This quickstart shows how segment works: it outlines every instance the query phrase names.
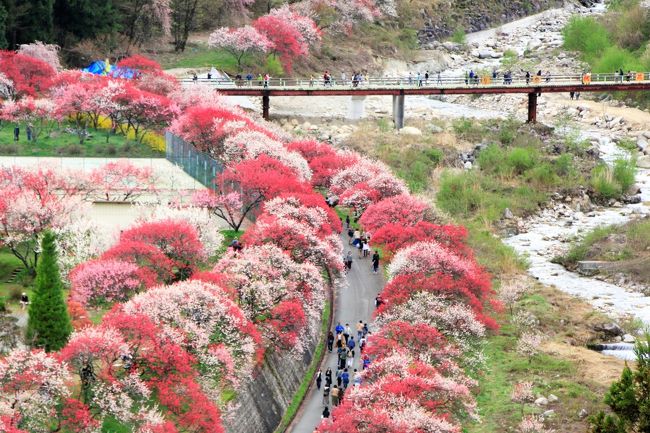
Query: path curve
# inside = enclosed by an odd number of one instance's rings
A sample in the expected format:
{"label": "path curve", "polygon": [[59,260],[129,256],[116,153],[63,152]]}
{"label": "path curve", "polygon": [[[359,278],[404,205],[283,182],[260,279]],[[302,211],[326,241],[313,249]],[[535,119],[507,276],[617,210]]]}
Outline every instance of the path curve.
{"label": "path curve", "polygon": [[[384,287],[385,281],[381,271],[373,275],[370,257],[358,259],[358,253],[349,244],[345,229],[341,238],[345,248],[345,252],[352,250],[354,259],[351,271],[347,273],[346,284],[336,288],[332,328],[339,322],[344,325],[349,322],[356,340],[356,332],[355,325],[360,319],[368,323],[371,331],[373,330],[371,320],[375,307],[375,297]],[[322,403],[322,389],[318,390],[316,386],[312,386],[301,406],[298,416],[287,431],[291,433],[313,433],[314,429],[320,424],[322,411],[324,407]],[[336,373],[337,357],[336,350],[331,353],[326,352],[322,365],[324,383],[324,372],[329,367]],[[353,368],[361,369],[359,352],[357,348]]]}

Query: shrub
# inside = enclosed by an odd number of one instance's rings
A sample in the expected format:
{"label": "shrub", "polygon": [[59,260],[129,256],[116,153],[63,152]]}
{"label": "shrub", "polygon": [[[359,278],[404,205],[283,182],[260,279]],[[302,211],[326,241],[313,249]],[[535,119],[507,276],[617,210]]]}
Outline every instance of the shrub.
{"label": "shrub", "polygon": [[602,198],[606,199],[617,198],[621,193],[621,187],[615,180],[611,169],[605,164],[600,164],[592,169],[591,174],[591,185],[595,193]]}
{"label": "shrub", "polygon": [[554,185],[559,181],[553,167],[548,163],[543,163],[536,166],[527,172],[526,176],[528,180],[539,186],[550,186]]}
{"label": "shrub", "polygon": [[284,70],[280,61],[279,57],[272,55],[268,55],[264,67],[265,69],[270,76],[281,77],[285,75]]}
{"label": "shrub", "polygon": [[478,156],[478,162],[481,169],[482,170],[487,173],[498,174],[503,173],[504,169],[506,168],[504,163],[505,159],[505,153],[498,144],[491,144],[480,152]]}
{"label": "shrub", "polygon": [[466,41],[466,33],[463,28],[459,27],[453,33],[451,38],[453,42],[460,44],[464,44]]}
{"label": "shrub", "polygon": [[584,17],[574,16],[569,22],[562,31],[564,38],[564,47],[569,50],[578,51],[584,54],[585,58],[597,58],[605,50],[611,46],[610,36],[605,27],[592,17]]}
{"label": "shrub", "polygon": [[636,172],[636,161],[633,159],[618,158],[614,163],[613,172],[614,179],[620,184],[622,193],[625,193],[634,185]]}
{"label": "shrub", "polygon": [[479,180],[477,175],[471,172],[455,174],[446,171],[442,176],[438,193],[437,194],[437,201],[442,209],[455,215],[467,215],[481,207],[482,199],[482,193]]}
{"label": "shrub", "polygon": [[610,73],[619,69],[639,71],[645,69],[644,68],[638,56],[625,49],[617,47],[608,47],[597,60],[593,62],[593,69],[595,72]]}
{"label": "shrub", "polygon": [[554,163],[555,171],[558,176],[566,176],[574,172],[573,163],[573,155],[566,153],[564,153],[557,158]]}
{"label": "shrub", "polygon": [[514,148],[508,153],[506,160],[507,164],[511,167],[516,174],[522,174],[526,171],[534,167],[538,162],[539,156],[537,151],[532,148]]}

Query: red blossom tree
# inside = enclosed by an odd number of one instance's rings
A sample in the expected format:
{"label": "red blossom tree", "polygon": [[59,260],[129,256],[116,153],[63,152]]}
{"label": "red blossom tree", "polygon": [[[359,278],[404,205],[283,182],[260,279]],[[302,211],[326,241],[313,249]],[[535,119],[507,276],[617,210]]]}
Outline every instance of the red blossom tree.
{"label": "red blossom tree", "polygon": [[139,79],[146,75],[157,75],[163,73],[161,66],[156,62],[144,56],[138,55],[132,55],[134,56],[127,57],[121,60],[117,63],[118,75],[122,75],[126,76],[127,73],[132,73],[134,79]]}
{"label": "red blossom tree", "polygon": [[53,79],[57,73],[48,63],[38,59],[11,51],[0,51],[0,72],[13,82],[13,96],[18,99],[27,96],[36,96],[40,94],[44,94],[50,87]]}
{"label": "red blossom tree", "polygon": [[264,200],[268,200],[285,193],[307,193],[311,190],[308,185],[298,181],[294,172],[288,168],[276,159],[262,155],[253,160],[245,160],[227,169],[214,180],[220,190],[217,194],[207,191],[201,191],[193,197],[194,205],[207,208],[219,218],[225,221],[233,230],[238,231],[247,216],[256,210]]}
{"label": "red blossom tree", "polygon": [[359,221],[364,228],[372,233],[388,224],[392,223],[407,227],[413,226],[421,221],[432,221],[434,217],[432,210],[427,204],[407,194],[396,195],[380,201],[368,207]]}
{"label": "red blossom tree", "polygon": [[380,227],[372,233],[371,244],[374,246],[381,246],[386,260],[390,260],[394,253],[414,242],[423,241],[434,241],[463,256],[472,256],[471,250],[465,243],[467,236],[467,231],[464,226],[446,225],[438,225],[425,221],[421,221],[412,226],[404,226],[394,223],[389,223]]}

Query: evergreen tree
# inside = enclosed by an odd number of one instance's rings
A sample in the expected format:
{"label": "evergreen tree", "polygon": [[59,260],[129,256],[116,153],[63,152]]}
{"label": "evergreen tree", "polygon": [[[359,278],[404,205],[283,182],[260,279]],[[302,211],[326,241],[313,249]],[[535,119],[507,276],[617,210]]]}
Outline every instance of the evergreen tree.
{"label": "evergreen tree", "polygon": [[18,43],[31,43],[37,40],[48,43],[52,41],[53,31],[53,6],[54,0],[31,0],[24,2],[30,5],[29,12],[24,15],[21,23],[22,29]]}
{"label": "evergreen tree", "polygon": [[27,330],[27,339],[33,347],[43,348],[47,351],[55,351],[60,349],[65,345],[73,329],[68,314],[63,292],[63,285],[61,280],[57,262],[57,254],[54,235],[50,232],[46,232],[43,237],[41,258],[37,268],[34,291],[29,310],[29,318]]}
{"label": "evergreen tree", "polygon": [[8,44],[7,43],[6,35],[7,31],[7,25],[6,27],[7,19],[7,11],[1,2],[0,4],[0,49],[6,49]]}
{"label": "evergreen tree", "polygon": [[636,371],[632,370],[626,365],[622,373],[620,380],[612,384],[605,397],[605,402],[614,413],[610,415],[601,412],[591,419],[591,433],[625,433],[650,432],[650,334],[646,334],[644,339],[637,341],[635,351],[637,358]]}
{"label": "evergreen tree", "polygon": [[112,0],[106,0],[98,2],[93,0],[56,0],[54,6],[54,21],[56,32],[56,38],[58,43],[63,46],[70,46],[80,40],[87,39],[93,39],[99,36],[113,34],[117,29],[117,14]]}

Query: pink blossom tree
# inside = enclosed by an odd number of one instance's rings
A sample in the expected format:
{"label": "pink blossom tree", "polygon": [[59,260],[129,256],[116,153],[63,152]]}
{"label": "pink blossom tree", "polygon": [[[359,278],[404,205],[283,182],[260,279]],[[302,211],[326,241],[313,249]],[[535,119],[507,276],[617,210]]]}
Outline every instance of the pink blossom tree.
{"label": "pink blossom tree", "polygon": [[271,49],[272,44],[268,38],[254,27],[248,25],[240,28],[220,28],[211,33],[208,40],[208,44],[210,47],[223,49],[229,53],[236,59],[239,71],[242,69],[242,60],[244,56],[253,53],[266,53]]}
{"label": "pink blossom tree", "polygon": [[402,194],[390,197],[380,201],[368,207],[359,221],[365,229],[373,233],[388,224],[394,223],[403,226],[413,226],[421,221],[427,221],[432,222],[434,218],[433,212],[427,204],[407,194]]}
{"label": "pink blossom tree", "polygon": [[56,71],[60,71],[62,68],[59,57],[59,53],[60,47],[53,44],[46,44],[40,41],[36,41],[29,44],[21,44],[17,52],[23,55],[38,59],[48,64]]}
{"label": "pink blossom tree", "polygon": [[75,267],[70,274],[71,287],[70,298],[75,301],[85,305],[95,306],[116,301],[125,301],[145,286],[138,275],[139,268],[135,264],[116,260],[92,260]]}
{"label": "pink blossom tree", "polygon": [[138,167],[126,160],[119,160],[114,162],[110,162],[92,171],[89,176],[91,181],[94,186],[94,193],[97,199],[109,201],[133,201],[144,195],[151,195],[156,193],[156,178],[151,167]]}

